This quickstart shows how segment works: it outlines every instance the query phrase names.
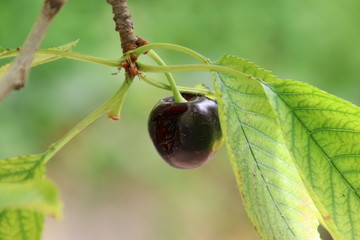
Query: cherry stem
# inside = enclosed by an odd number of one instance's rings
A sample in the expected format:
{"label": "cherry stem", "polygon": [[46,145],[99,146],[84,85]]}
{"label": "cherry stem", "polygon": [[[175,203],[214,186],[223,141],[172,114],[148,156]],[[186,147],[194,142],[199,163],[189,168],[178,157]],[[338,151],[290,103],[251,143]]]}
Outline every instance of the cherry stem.
{"label": "cherry stem", "polygon": [[191,49],[179,45],[167,43],[151,43],[144,45],[134,50],[129,51],[125,54],[133,54],[140,55],[150,50],[155,49],[163,49],[172,50],[176,51],[181,52],[190,56],[193,57],[199,61],[203,63],[208,64],[210,63],[210,60],[204,56]]}
{"label": "cherry stem", "polygon": [[216,72],[221,74],[225,74],[231,76],[250,79],[257,79],[251,75],[242,72],[234,69],[222,66],[207,64],[201,64],[179,65],[157,66],[156,66],[140,63],[142,62],[137,62],[138,67],[140,71],[145,72],[161,73],[168,72],[188,72],[199,71]]}
{"label": "cherry stem", "polygon": [[[164,72],[165,75],[168,80],[170,86],[173,93],[174,98],[175,102],[179,102],[177,103],[183,102],[187,102],[182,96],[176,85],[175,81],[171,73],[167,72]],[[147,54],[150,57],[158,64],[161,66],[166,66],[165,62],[162,60],[160,56],[156,54],[153,50],[149,50]]]}
{"label": "cherry stem", "polygon": [[98,118],[105,112],[118,103],[119,103],[119,99],[123,99],[126,93],[132,82],[133,81],[126,81],[126,79],[118,91],[108,100],[104,103],[96,110],[86,118],[84,119],[80,122],[74,127],[63,137],[50,146],[47,151],[46,150],[44,157],[46,163],[51,157],[52,157],[67,143],[85,128],[92,123]]}
{"label": "cherry stem", "polygon": [[[127,57],[123,57],[119,59],[107,59],[93,56],[80,53],[71,51],[56,50],[48,49],[40,49],[36,51],[36,55],[51,55],[80,61],[99,64],[108,66],[113,67],[119,67],[122,61],[124,61]],[[0,53],[0,59],[5,58],[11,57],[15,56],[19,54],[19,51],[14,49],[15,50],[10,50],[3,52]]]}
{"label": "cherry stem", "polygon": [[118,97],[116,101],[108,112],[108,118],[114,120],[120,120],[120,116],[122,107],[126,94],[128,90],[132,84],[133,83],[133,79],[126,73],[125,74],[125,79],[122,85],[121,84],[120,91],[122,92],[119,92]]}
{"label": "cherry stem", "polygon": [[[177,86],[177,87],[180,92],[193,94],[197,94],[204,95],[210,98],[215,98],[215,93],[212,91],[208,89],[204,88],[192,88],[180,86]],[[151,78],[143,74],[142,74],[138,76],[141,78],[139,79],[141,79],[147,83],[156,87],[161,88],[167,90],[171,90],[171,86],[162,82]]]}

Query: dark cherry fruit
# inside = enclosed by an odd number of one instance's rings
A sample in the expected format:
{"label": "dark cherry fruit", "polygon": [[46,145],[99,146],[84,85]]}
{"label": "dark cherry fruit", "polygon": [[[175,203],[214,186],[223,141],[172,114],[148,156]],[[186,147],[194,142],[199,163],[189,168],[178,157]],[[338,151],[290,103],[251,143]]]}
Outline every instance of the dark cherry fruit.
{"label": "dark cherry fruit", "polygon": [[189,102],[176,103],[173,97],[166,97],[161,99],[153,109],[150,114],[148,122],[148,128],[150,136],[158,152],[167,163],[176,168],[185,169],[189,169],[199,167],[209,160],[220,146],[222,141],[222,135],[219,122],[217,102],[200,95],[184,94],[183,97]]}

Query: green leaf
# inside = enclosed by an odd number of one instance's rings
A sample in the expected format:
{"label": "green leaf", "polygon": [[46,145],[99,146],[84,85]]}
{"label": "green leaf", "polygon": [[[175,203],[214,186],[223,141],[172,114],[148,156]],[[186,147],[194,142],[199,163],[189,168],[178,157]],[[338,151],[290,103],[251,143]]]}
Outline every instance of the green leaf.
{"label": "green leaf", "polygon": [[61,211],[61,205],[58,198],[58,194],[56,188],[50,181],[42,179],[32,180],[24,182],[16,183],[0,183],[0,210],[17,209],[25,209],[32,210],[40,212],[44,214],[48,214],[56,217],[60,217]]}
{"label": "green leaf", "polygon": [[[35,239],[33,240],[41,239],[41,235],[44,222],[44,214],[39,212],[40,211],[52,214],[53,215],[59,215],[60,207],[59,201],[55,195],[55,190],[50,188],[50,195],[49,197],[54,204],[54,208],[49,210],[40,206],[33,205],[33,210],[17,209],[16,210],[10,209],[0,211],[0,240],[22,240]],[[43,181],[45,170],[44,164],[47,157],[46,153],[36,155],[22,156],[15,158],[0,160],[0,187],[4,184],[26,184],[30,181]],[[4,202],[9,199],[0,194],[0,202]],[[46,195],[46,187],[42,192]]]}
{"label": "green leaf", "polygon": [[44,215],[39,213],[27,210],[8,210],[0,212],[0,240],[40,240],[44,222]]}
{"label": "green leaf", "polygon": [[[79,40],[76,40],[67,44],[56,47],[46,49],[48,50],[56,50],[66,52],[71,51],[77,44]],[[19,51],[19,49],[4,49],[0,50],[0,59],[5,58],[12,57],[17,55]],[[51,55],[49,54],[43,54],[46,55]],[[38,53],[37,55],[39,55]],[[59,58],[61,58],[60,56]]]}
{"label": "green leaf", "polygon": [[[36,53],[32,61],[31,67],[32,65],[32,67],[47,63],[53,61],[63,58],[61,56],[52,54]],[[78,40],[66,44],[58,47],[52,48],[47,49],[50,50],[56,50],[66,52],[71,51],[76,45],[78,41]],[[18,52],[18,50],[13,49],[11,50],[6,50],[2,52],[0,52],[0,59],[9,57],[16,56]],[[0,67],[0,79],[1,81],[2,77],[6,71],[10,66],[11,62]]]}
{"label": "green leaf", "polygon": [[0,183],[12,183],[21,182],[32,179],[38,179],[43,177],[45,172],[44,165],[44,154],[40,154],[34,155],[23,156],[1,160],[0,161]]}
{"label": "green leaf", "polygon": [[[258,81],[245,77],[234,77],[223,74],[218,74],[215,83],[221,124],[230,157],[237,181],[249,216],[262,238],[267,239],[287,240],[294,239],[320,239],[317,230],[318,224],[317,217],[318,213],[311,200],[303,184],[287,148],[274,112],[261,85]],[[245,60],[229,56],[225,56],[214,64],[231,68],[252,76],[260,77],[264,79],[276,79],[270,73],[259,68]]]}
{"label": "green leaf", "polygon": [[287,146],[291,153],[298,169],[316,205],[320,211],[324,221],[333,235],[337,239],[360,239],[360,112],[360,108],[348,102],[320,90],[307,84],[295,81],[273,79],[269,81],[263,79],[262,85],[277,115]]}
{"label": "green leaf", "polygon": [[[32,67],[47,63],[53,61],[63,58],[61,56],[48,54],[35,54],[35,55],[32,62]],[[58,47],[52,48],[47,49],[49,50],[56,50],[66,52],[71,51],[77,44],[79,40],[77,40]]]}

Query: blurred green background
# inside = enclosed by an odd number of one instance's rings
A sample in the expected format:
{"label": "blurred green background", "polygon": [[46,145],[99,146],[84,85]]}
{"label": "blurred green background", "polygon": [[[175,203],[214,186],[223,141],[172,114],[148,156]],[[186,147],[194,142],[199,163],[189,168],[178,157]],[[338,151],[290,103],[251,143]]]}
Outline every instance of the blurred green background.
{"label": "blurred green background", "polygon": [[[112,122],[103,116],[68,144],[48,165],[48,176],[59,186],[64,204],[64,220],[58,221],[48,218],[45,226],[44,240],[118,239],[135,240],[211,240],[259,239],[256,233],[246,216],[224,146],[216,158],[201,168],[187,171],[176,170],[165,164],[156,153],[147,135],[147,116],[158,99],[171,94],[136,80],[127,96],[120,121]],[[359,105],[360,101],[360,27],[360,0],[307,0],[303,1],[285,0],[185,0],[181,1],[161,0],[128,0],[135,24],[136,33],[150,42],[168,42],[187,46],[214,60],[226,53],[249,59],[280,77],[304,81]],[[20,91],[11,93],[0,105],[0,158],[42,152],[53,142],[112,95],[122,82],[122,75],[112,76],[116,69],[64,59],[32,69],[29,84]],[[106,58],[117,58],[121,55],[118,33],[114,31],[111,8],[105,1],[82,1],[70,0],[52,24],[41,48],[54,47],[80,38],[76,51]],[[11,48],[20,47],[42,5],[42,0],[0,0],[0,46]],[[192,86],[204,82],[211,86],[210,74],[206,73],[186,73],[174,75],[180,85]],[[158,51],[169,64],[194,63],[190,57],[167,51]],[[152,75],[159,79],[164,79],[159,75]]]}

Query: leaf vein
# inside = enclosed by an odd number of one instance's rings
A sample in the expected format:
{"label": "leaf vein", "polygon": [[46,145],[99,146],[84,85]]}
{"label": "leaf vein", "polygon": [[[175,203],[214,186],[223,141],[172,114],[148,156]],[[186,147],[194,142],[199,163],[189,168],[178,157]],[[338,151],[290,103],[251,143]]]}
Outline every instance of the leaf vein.
{"label": "leaf vein", "polygon": [[352,169],[354,170],[349,170],[341,172],[345,175],[352,174],[360,174],[360,170],[358,169]]}
{"label": "leaf vein", "polygon": [[24,228],[24,224],[23,224],[21,210],[16,210],[17,219],[18,219],[20,235],[22,236],[22,240],[26,240],[28,239],[26,233],[26,232]]}
{"label": "leaf vein", "polygon": [[274,155],[262,148],[254,144],[250,143],[247,143],[254,147],[258,149],[264,153],[265,154],[283,163],[289,168],[293,170],[296,170],[296,168],[293,168],[295,167],[289,165],[287,162],[280,158]]}
{"label": "leaf vein", "polygon": [[279,187],[269,182],[266,182],[267,185],[274,188],[283,193],[287,195],[292,197],[295,200],[299,202],[302,202],[298,197],[287,191],[282,188]]}
{"label": "leaf vein", "polygon": [[[352,219],[352,214],[349,214],[349,219],[351,227],[352,228],[349,228],[353,230],[351,231],[350,232],[352,236],[352,239],[356,239],[355,233],[354,229],[355,229],[358,227],[353,225],[355,225],[354,222],[353,217]],[[350,198],[347,198],[347,203],[349,211],[351,212],[351,209]]]}
{"label": "leaf vein", "polygon": [[261,113],[248,110],[247,110],[243,108],[242,108],[236,104],[233,106],[236,106],[236,108],[244,112],[252,114],[261,116],[268,119],[274,120],[275,119],[265,114]]}
{"label": "leaf vein", "polygon": [[357,157],[355,158],[360,157],[360,154],[344,154],[342,155],[338,155],[331,158],[329,159],[332,161],[338,159],[350,157]]}
{"label": "leaf vein", "polygon": [[[346,115],[350,115],[354,116],[359,117],[359,114],[355,113],[353,113],[342,111],[335,109],[318,108],[314,107],[292,107],[288,104],[286,104],[292,112],[293,111],[325,111],[334,112]],[[282,98],[281,100],[284,102],[284,101]],[[280,95],[279,98],[281,98]]]}
{"label": "leaf vein", "polygon": [[284,206],[284,207],[305,218],[307,217],[304,213],[295,208],[294,208],[291,206],[285,203],[281,202],[278,201],[277,203],[282,206]]}
{"label": "leaf vein", "polygon": [[288,176],[284,175],[275,169],[268,166],[262,163],[259,163],[259,166],[269,170],[269,171],[273,172],[283,178],[299,186],[300,187],[299,183],[295,181],[291,178]]}
{"label": "leaf vein", "polygon": [[224,86],[228,89],[238,94],[242,95],[251,96],[258,97],[262,97],[266,98],[267,97],[263,94],[259,94],[251,93],[241,92],[238,90],[232,88],[223,83]]}
{"label": "leaf vein", "polygon": [[244,123],[242,123],[240,124],[247,128],[252,130],[260,134],[264,137],[265,137],[275,143],[281,146],[284,146],[284,144],[274,139],[263,132],[251,126]]}
{"label": "leaf vein", "polygon": [[351,130],[338,128],[320,128],[313,130],[309,133],[312,134],[323,131],[327,131],[331,132],[329,131],[342,132],[351,133],[360,134],[360,131]]}

